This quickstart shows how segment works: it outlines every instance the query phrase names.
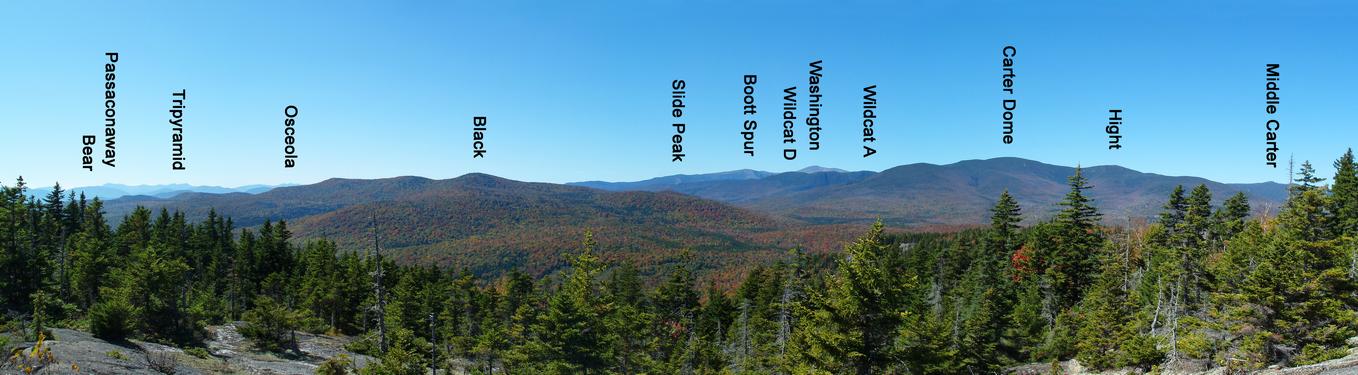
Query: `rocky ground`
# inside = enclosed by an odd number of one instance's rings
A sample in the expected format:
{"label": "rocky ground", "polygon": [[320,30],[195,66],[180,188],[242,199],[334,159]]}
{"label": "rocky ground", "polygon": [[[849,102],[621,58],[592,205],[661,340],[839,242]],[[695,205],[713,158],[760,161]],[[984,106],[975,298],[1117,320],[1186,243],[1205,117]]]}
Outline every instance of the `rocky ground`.
{"label": "rocky ground", "polygon": [[348,356],[356,367],[364,366],[375,359],[343,350],[344,346],[350,339],[297,332],[301,354],[287,357],[253,350],[237,331],[234,323],[222,326],[210,327],[206,351],[198,351],[197,356],[177,348],[134,340],[120,343],[113,343],[93,337],[85,332],[63,329],[52,329],[53,338],[45,341],[37,354],[32,353],[35,342],[12,342],[5,352],[6,360],[0,367],[0,374],[22,374],[25,363],[35,368],[33,374],[282,374],[312,374],[320,363],[343,354]]}
{"label": "rocky ground", "polygon": [[[297,332],[300,354],[287,356],[253,350],[245,339],[238,333],[234,324],[210,327],[206,350],[194,355],[178,348],[133,340],[127,342],[113,343],[92,337],[89,333],[65,329],[51,329],[55,338],[44,341],[38,355],[33,353],[36,342],[12,342],[3,352],[6,358],[0,365],[0,374],[24,374],[23,364],[35,365],[32,374],[188,374],[311,374],[325,360],[346,354],[351,360],[354,368],[360,368],[374,361],[371,357],[346,351],[343,347],[352,339]],[[1312,365],[1287,368],[1274,367],[1252,373],[1263,375],[1329,375],[1358,374],[1358,349],[1353,349],[1348,356]],[[1019,375],[1043,375],[1052,373],[1056,370],[1065,375],[1084,374],[1115,375],[1140,374],[1133,370],[1096,372],[1085,369],[1076,359],[1056,364],[1059,370],[1051,364],[1029,364],[1008,369],[1009,373]],[[1230,375],[1224,368],[1214,368],[1205,361],[1183,361],[1166,367],[1162,374]]]}
{"label": "rocky ground", "polygon": [[[1344,357],[1311,365],[1286,368],[1274,366],[1267,369],[1250,372],[1247,374],[1268,375],[1353,375],[1358,374],[1358,349],[1350,349],[1350,354]],[[1159,374],[1167,375],[1234,375],[1224,368],[1211,366],[1208,361],[1182,361],[1181,363],[1173,364]],[[1127,370],[1118,370],[1101,372],[1091,371],[1085,368],[1075,359],[1058,363],[1060,374],[1069,375],[1085,374],[1094,375],[1126,375],[1141,374],[1141,371]],[[1052,364],[1029,364],[1008,369],[1011,374],[1020,375],[1042,375],[1051,374],[1055,372]]]}

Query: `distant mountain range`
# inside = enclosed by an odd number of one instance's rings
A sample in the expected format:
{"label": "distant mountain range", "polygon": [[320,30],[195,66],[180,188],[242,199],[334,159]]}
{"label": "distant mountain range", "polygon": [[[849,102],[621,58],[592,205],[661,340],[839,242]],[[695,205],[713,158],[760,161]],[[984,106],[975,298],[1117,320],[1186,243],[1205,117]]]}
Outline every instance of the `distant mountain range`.
{"label": "distant mountain range", "polygon": [[[268,220],[286,220],[296,238],[330,238],[345,249],[362,250],[372,247],[371,223],[378,222],[383,247],[403,261],[464,267],[485,275],[515,267],[542,275],[562,266],[563,253],[578,248],[584,232],[591,230],[608,257],[637,261],[644,271],[666,269],[663,265],[685,257],[712,268],[776,259],[786,249],[797,245],[814,252],[834,251],[876,218],[896,227],[924,229],[965,227],[987,223],[994,200],[1006,189],[1018,199],[1029,222],[1049,218],[1068,189],[1066,182],[1075,169],[1015,158],[964,161],[947,165],[909,164],[878,172],[815,168],[783,173],[743,170],[710,174],[669,176],[634,182],[526,183],[483,174],[470,174],[443,181],[411,176],[370,180],[332,179],[309,185],[280,187],[255,194],[239,192],[188,192],[166,197],[133,195],[107,201],[104,209],[115,222],[138,206],[179,210],[198,221],[211,210],[233,219],[237,227],[254,227]],[[1089,193],[1110,223],[1156,215],[1173,186],[1207,184],[1217,202],[1236,192],[1244,192],[1257,210],[1275,210],[1287,196],[1285,184],[1225,184],[1194,177],[1177,177],[1138,172],[1115,165],[1083,168],[1093,187]]]}
{"label": "distant mountain range", "polygon": [[[169,198],[180,194],[189,192],[222,194],[235,192],[251,194],[256,194],[268,191],[274,188],[282,186],[294,186],[290,184],[278,185],[249,185],[232,188],[213,186],[202,186],[183,184],[149,185],[137,185],[106,184],[96,186],[69,188],[62,188],[68,191],[74,191],[77,195],[84,193],[87,198],[99,197],[104,200],[110,200],[126,196],[141,195],[160,198]],[[50,193],[52,187],[39,187],[28,190],[30,195],[42,197]]]}
{"label": "distant mountain range", "polygon": [[[811,223],[865,222],[880,218],[892,225],[911,226],[980,224],[987,220],[989,209],[1001,192],[1007,189],[1017,198],[1029,220],[1046,219],[1059,209],[1056,205],[1068,191],[1067,178],[1075,172],[1073,167],[1057,166],[1019,158],[996,158],[984,160],[968,160],[946,165],[919,163],[899,166],[880,172],[852,172],[817,169],[776,174],[749,170],[744,176],[763,175],[757,178],[731,178],[730,172],[707,175],[686,175],[679,179],[674,176],[627,183],[584,182],[574,184],[612,190],[672,191],[726,202],[754,210]],[[1276,208],[1286,199],[1286,186],[1278,183],[1226,184],[1195,177],[1179,177],[1140,172],[1118,166],[1095,166],[1082,169],[1093,187],[1089,193],[1109,221],[1151,217],[1159,212],[1167,196],[1177,184],[1189,189],[1199,184],[1207,184],[1218,203],[1235,192],[1245,192],[1256,209]]]}
{"label": "distant mountain range", "polygon": [[[578,249],[585,232],[592,231],[601,249],[608,248],[608,256],[639,260],[649,268],[680,258],[683,249],[692,250],[695,261],[712,270],[729,261],[741,262],[772,259],[796,244],[797,233],[780,234],[800,227],[799,223],[710,200],[669,192],[618,192],[556,184],[520,182],[482,174],[471,174],[441,181],[418,177],[401,177],[369,180],[331,179],[310,185],[277,188],[260,194],[229,193],[225,194],[191,193],[168,198],[131,196],[109,201],[104,208],[115,221],[141,205],[156,211],[163,208],[185,212],[191,219],[200,220],[211,210],[232,218],[237,227],[259,226],[267,220],[285,220],[296,238],[329,238],[346,250],[365,250],[372,247],[372,223],[377,223],[383,248],[402,261],[468,268],[480,274],[492,274],[514,267],[542,275],[564,265],[562,253]],[[842,240],[837,237],[832,240],[808,239],[827,243]]]}
{"label": "distant mountain range", "polygon": [[[705,174],[689,175],[683,174],[652,178],[647,180],[632,182],[617,182],[591,181],[568,183],[571,185],[582,186],[615,191],[637,190],[642,191],[657,191],[669,188],[698,183],[703,183],[719,181],[735,181],[758,180],[778,173],[745,169],[732,171]],[[804,173],[827,172],[845,173],[846,171],[840,169],[811,166],[798,171]]]}

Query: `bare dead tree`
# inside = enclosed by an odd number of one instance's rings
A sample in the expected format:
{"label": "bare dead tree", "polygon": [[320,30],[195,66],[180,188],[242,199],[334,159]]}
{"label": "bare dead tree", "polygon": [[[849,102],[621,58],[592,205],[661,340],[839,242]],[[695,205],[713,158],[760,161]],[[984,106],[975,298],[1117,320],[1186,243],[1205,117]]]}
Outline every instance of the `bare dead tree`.
{"label": "bare dead tree", "polygon": [[376,267],[373,273],[373,288],[376,300],[376,304],[375,308],[377,316],[377,321],[379,336],[379,344],[380,350],[384,355],[388,350],[388,346],[385,319],[385,310],[386,304],[385,293],[383,285],[383,262],[380,247],[380,231],[374,214],[372,219],[373,243],[373,252],[376,263]]}

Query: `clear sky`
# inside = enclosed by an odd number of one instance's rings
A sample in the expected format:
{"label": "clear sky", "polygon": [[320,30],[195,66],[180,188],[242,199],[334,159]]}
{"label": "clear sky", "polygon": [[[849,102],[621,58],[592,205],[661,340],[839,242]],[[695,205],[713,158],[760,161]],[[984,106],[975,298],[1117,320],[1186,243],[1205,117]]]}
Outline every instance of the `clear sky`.
{"label": "clear sky", "polygon": [[[1264,167],[1264,64],[1281,63],[1281,158],[1311,159],[1328,178],[1331,161],[1358,140],[1353,120],[1358,76],[1354,74],[1358,7],[1342,1],[1011,1],[837,2],[823,1],[409,2],[281,1],[14,1],[0,4],[0,175],[8,185],[17,174],[36,185],[154,184],[179,183],[232,186],[260,183],[309,183],[332,177],[373,178],[412,174],[441,179],[478,171],[526,181],[634,180],[679,173],[702,173],[746,168],[782,171],[817,165],[854,170],[879,170],[902,164],[1013,156],[1064,165],[1114,164],[1167,175],[1195,175],[1226,182],[1285,181],[1287,169]],[[779,154],[781,89],[796,85],[804,100],[809,61],[824,60],[822,149],[785,162]],[[105,51],[117,51],[117,167],[84,171],[80,165],[80,135],[102,132]],[[1001,145],[1001,48],[1016,46],[1016,143]],[[759,74],[757,157],[740,153],[742,74]],[[170,93],[183,88],[189,94],[184,146],[189,159],[187,171],[170,171]],[[685,163],[670,162],[670,81],[687,81]],[[870,83],[879,86],[876,156],[861,158],[861,89]],[[297,168],[282,169],[284,106],[298,105]],[[488,159],[471,159],[471,117],[489,115]],[[1108,108],[1124,109],[1123,150],[1108,151],[1104,129]]]}

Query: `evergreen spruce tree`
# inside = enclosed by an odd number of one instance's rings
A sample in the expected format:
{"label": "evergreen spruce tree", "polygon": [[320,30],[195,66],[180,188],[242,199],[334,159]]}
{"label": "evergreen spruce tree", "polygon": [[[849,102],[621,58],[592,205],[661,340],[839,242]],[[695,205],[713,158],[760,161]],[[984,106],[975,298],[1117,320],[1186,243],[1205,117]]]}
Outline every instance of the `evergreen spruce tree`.
{"label": "evergreen spruce tree", "polygon": [[659,370],[652,355],[659,351],[660,344],[655,315],[650,308],[650,304],[644,296],[640,277],[636,268],[630,263],[624,263],[613,271],[607,284],[609,302],[616,307],[608,318],[607,325],[614,330],[616,337],[614,352],[617,360],[613,371],[624,374],[640,374]]}
{"label": "evergreen spruce tree", "polygon": [[1128,301],[1126,292],[1123,288],[1125,277],[1128,270],[1120,258],[1107,254],[1102,257],[1102,270],[1079,307],[1080,314],[1082,318],[1077,333],[1077,357],[1083,365],[1096,369],[1109,369],[1122,366],[1125,362],[1123,346],[1132,342],[1136,334],[1127,320],[1131,313],[1131,306]]}
{"label": "evergreen spruce tree", "polygon": [[1162,211],[1159,215],[1158,222],[1162,229],[1161,234],[1156,238],[1156,242],[1162,245],[1167,244],[1177,238],[1184,220],[1187,215],[1188,206],[1187,201],[1184,195],[1184,190],[1182,185],[1176,185],[1164,206]]}
{"label": "evergreen spruce tree", "polygon": [[776,301],[781,289],[778,280],[782,280],[775,271],[762,267],[755,267],[746,276],[746,280],[737,288],[736,297],[739,301],[736,316],[728,332],[728,349],[731,371],[735,373],[767,373],[774,372],[778,365],[776,338],[778,333]]}
{"label": "evergreen spruce tree", "polygon": [[254,307],[243,315],[245,323],[239,329],[242,336],[251,340],[256,347],[262,350],[273,352],[282,352],[288,350],[299,350],[295,332],[301,325],[299,314],[267,296],[261,296],[253,303]]}
{"label": "evergreen spruce tree", "polygon": [[1233,237],[1241,231],[1250,215],[1250,205],[1248,199],[1243,192],[1237,192],[1225,201],[1222,207],[1215,212],[1213,221],[1216,226],[1213,230],[1212,238],[1214,243],[1219,243]]}
{"label": "evergreen spruce tree", "polygon": [[1278,260],[1288,264],[1280,269],[1296,270],[1296,274],[1282,294],[1286,298],[1274,322],[1282,336],[1300,350],[1288,361],[1303,364],[1317,362],[1343,356],[1344,340],[1358,333],[1358,314],[1353,309],[1358,306],[1358,299],[1353,295],[1358,288],[1349,274],[1348,250],[1340,248],[1341,242],[1333,237],[1334,217],[1328,208],[1333,207],[1326,188],[1312,185],[1321,180],[1314,177],[1308,163],[1304,163],[1299,182],[1308,187],[1293,195],[1278,220],[1286,256]]}
{"label": "evergreen spruce tree", "polygon": [[[1279,337],[1272,333],[1272,317],[1282,307],[1281,290],[1285,282],[1284,278],[1297,271],[1278,267],[1295,264],[1279,256],[1284,250],[1277,243],[1277,237],[1264,229],[1260,221],[1249,221],[1227,242],[1224,250],[1208,267],[1216,283],[1213,285],[1211,318],[1224,326],[1234,328],[1226,331],[1226,340],[1232,343],[1222,355],[1229,360],[1226,364],[1229,368],[1240,371],[1261,368],[1270,363],[1275,352],[1272,346]],[[1250,327],[1246,332],[1238,327]]]}
{"label": "evergreen spruce tree", "polygon": [[139,310],[129,302],[130,298],[119,295],[112,295],[87,309],[91,333],[96,337],[113,342],[119,342],[136,333]]}
{"label": "evergreen spruce tree", "polygon": [[975,372],[999,372],[999,367],[1020,356],[1021,349],[1018,338],[1011,336],[1015,332],[1009,329],[1007,312],[1012,310],[1017,292],[1013,281],[1015,276],[1011,262],[1019,244],[1020,206],[1006,190],[1000,196],[992,210],[992,222],[985,251],[972,261],[958,289],[958,294],[966,293],[963,305],[955,307],[964,310],[958,313],[961,321],[954,323],[961,326],[957,346],[971,349],[960,353],[968,370]]}
{"label": "evergreen spruce tree", "polygon": [[1355,159],[1351,148],[1346,153],[1334,162],[1336,172],[1331,189],[1332,194],[1330,211],[1334,214],[1335,236],[1343,236],[1358,237],[1358,163]]}
{"label": "evergreen spruce tree", "polygon": [[0,190],[0,267],[3,271],[0,275],[0,308],[16,311],[32,312],[31,295],[39,290],[43,269],[40,258],[41,253],[37,243],[42,235],[36,231],[34,219],[31,209],[36,203],[28,200],[26,183],[20,176],[14,186]]}
{"label": "evergreen spruce tree", "polygon": [[1017,201],[1005,190],[1000,196],[992,209],[990,245],[992,246],[991,256],[1002,260],[1007,260],[1017,248],[1019,232],[1019,224],[1021,220],[1021,209]]}
{"label": "evergreen spruce tree", "polygon": [[1204,241],[1209,238],[1212,221],[1211,193],[1205,185],[1199,184],[1189,195],[1186,215],[1179,236],[1179,245],[1177,249],[1179,254],[1178,265],[1182,279],[1178,283],[1183,288],[1180,294],[1185,304],[1184,309],[1195,310],[1205,297],[1204,290],[1207,281],[1202,262],[1208,257],[1208,250]]}
{"label": "evergreen spruce tree", "polygon": [[1296,193],[1312,190],[1322,187],[1320,184],[1327,180],[1318,176],[1317,176],[1314,168],[1308,160],[1303,162],[1298,172],[1298,177],[1295,178],[1293,186]]}
{"label": "evergreen spruce tree", "polygon": [[1203,184],[1199,184],[1192,191],[1188,197],[1183,224],[1183,246],[1195,248],[1207,237],[1211,225],[1212,211],[1211,201],[1212,197],[1210,190]]}
{"label": "evergreen spruce tree", "polygon": [[696,371],[702,373],[714,373],[726,368],[729,361],[725,351],[726,343],[726,334],[735,319],[736,307],[733,300],[722,290],[713,285],[709,285],[706,294],[706,302],[701,305],[697,320],[698,340],[701,347],[698,353]]}
{"label": "evergreen spruce tree", "polygon": [[876,374],[890,371],[892,365],[904,359],[895,344],[895,333],[910,313],[907,308],[914,280],[903,275],[902,259],[898,250],[882,242],[883,225],[879,220],[866,235],[846,247],[833,275],[828,278],[823,293],[816,291],[817,308],[808,318],[807,330],[803,330],[807,349],[804,358],[822,369],[832,372],[852,372],[860,374]]}
{"label": "evergreen spruce tree", "polygon": [[602,291],[596,279],[602,270],[599,260],[593,253],[595,244],[590,233],[586,233],[580,252],[571,260],[571,269],[559,289],[550,298],[536,329],[545,334],[538,336],[536,361],[541,367],[542,372],[553,373],[602,373],[610,366],[613,356],[611,352],[612,338],[604,320],[611,312],[611,307],[601,301]]}
{"label": "evergreen spruce tree", "polygon": [[1294,238],[1304,241],[1322,241],[1332,238],[1334,225],[1328,193],[1324,187],[1316,185],[1325,179],[1316,177],[1309,161],[1302,163],[1300,174],[1296,179],[1292,194],[1289,198],[1285,208],[1279,215],[1279,221]]}
{"label": "evergreen spruce tree", "polygon": [[1056,241],[1050,249],[1045,249],[1045,276],[1055,293],[1057,310],[1064,310],[1080,300],[1086,287],[1090,284],[1098,269],[1097,252],[1101,247],[1103,239],[1098,223],[1101,216],[1085,193],[1091,187],[1083,176],[1081,168],[1077,167],[1073,175],[1069,179],[1070,190],[1059,204],[1063,207],[1055,219]]}
{"label": "evergreen spruce tree", "polygon": [[74,292],[78,307],[87,308],[101,300],[100,292],[102,287],[108,286],[106,279],[112,263],[111,255],[105,243],[87,231],[83,231],[72,238],[70,288]]}
{"label": "evergreen spruce tree", "polygon": [[189,318],[184,297],[188,288],[183,282],[183,275],[190,269],[183,261],[174,257],[166,256],[164,251],[156,247],[152,246],[135,250],[126,267],[117,270],[114,277],[119,280],[118,287],[124,290],[121,295],[130,297],[133,305],[138,306],[141,331],[144,337],[152,340],[182,344],[192,343],[201,338],[201,332],[197,331],[197,327]]}
{"label": "evergreen spruce tree", "polygon": [[678,372],[682,369],[693,367],[692,361],[695,357],[689,342],[696,333],[696,314],[699,303],[699,296],[694,287],[695,279],[687,264],[692,255],[686,251],[682,256],[684,260],[672,267],[670,275],[657,289],[651,299],[656,322],[660,327],[662,338],[659,343],[657,360],[669,367],[667,372]]}

